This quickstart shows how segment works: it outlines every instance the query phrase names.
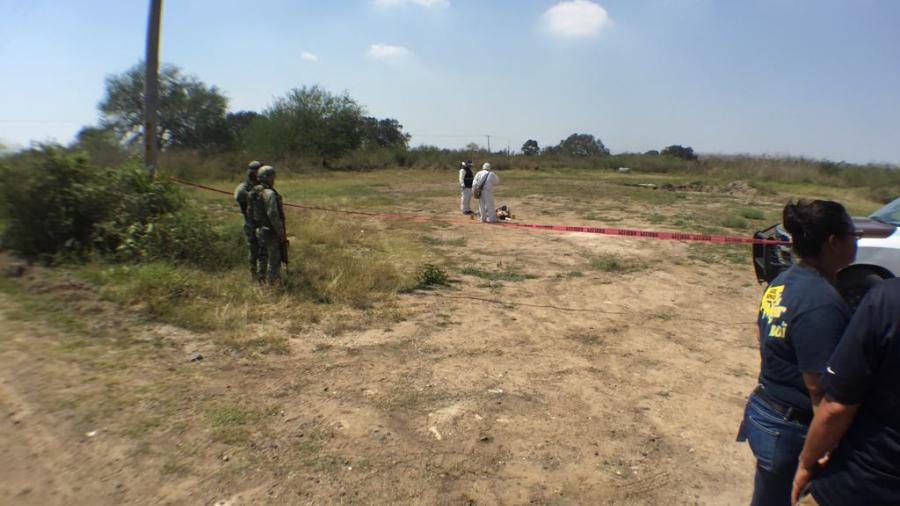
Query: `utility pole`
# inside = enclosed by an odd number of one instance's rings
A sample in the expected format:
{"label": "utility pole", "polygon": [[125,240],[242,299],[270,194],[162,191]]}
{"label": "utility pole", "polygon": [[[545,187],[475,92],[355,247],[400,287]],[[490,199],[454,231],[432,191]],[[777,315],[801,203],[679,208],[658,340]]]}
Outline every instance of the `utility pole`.
{"label": "utility pole", "polygon": [[159,60],[159,40],[162,0],[150,0],[150,6],[148,21],[145,67],[144,112],[144,132],[145,166],[151,177],[154,177],[158,164],[159,147],[156,137],[158,120],[157,115],[159,96],[158,80]]}
{"label": "utility pole", "polygon": [[490,139],[491,135],[490,134],[486,134],[487,142],[487,150],[489,154],[491,151],[490,143]]}

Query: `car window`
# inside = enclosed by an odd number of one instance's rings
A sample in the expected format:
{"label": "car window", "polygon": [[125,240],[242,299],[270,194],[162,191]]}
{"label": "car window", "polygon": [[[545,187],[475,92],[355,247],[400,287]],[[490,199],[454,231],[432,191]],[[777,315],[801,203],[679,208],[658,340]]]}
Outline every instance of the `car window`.
{"label": "car window", "polygon": [[900,226],[900,197],[871,214],[870,218],[895,225]]}

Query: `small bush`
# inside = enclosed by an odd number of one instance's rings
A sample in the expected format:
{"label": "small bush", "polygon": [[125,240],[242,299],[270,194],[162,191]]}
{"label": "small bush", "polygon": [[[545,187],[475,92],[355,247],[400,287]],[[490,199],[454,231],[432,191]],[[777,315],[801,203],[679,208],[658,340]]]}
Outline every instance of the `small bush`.
{"label": "small bush", "polygon": [[7,224],[3,233],[3,243],[5,247],[18,251],[27,256],[49,258],[59,253],[82,255],[90,250],[94,225],[105,217],[109,196],[103,189],[101,173],[89,165],[86,156],[68,154],[58,147],[42,146],[41,148],[7,160],[0,167],[0,212]]}
{"label": "small bush", "polygon": [[741,210],[741,216],[744,218],[754,220],[763,220],[765,217],[764,213],[762,210],[754,208],[746,208]]}
{"label": "small bush", "polygon": [[418,278],[419,286],[435,286],[433,285],[446,286],[449,282],[449,276],[444,270],[439,267],[432,264],[425,264],[419,274]]}
{"label": "small bush", "polygon": [[228,238],[241,237],[236,229],[223,234],[196,209],[187,204],[179,188],[166,180],[153,178],[135,163],[115,168],[98,168],[90,164],[86,156],[78,153],[72,154],[57,146],[44,146],[0,165],[0,212],[6,224],[2,244],[29,257],[51,258],[59,255],[83,257],[92,251],[115,260],[127,262],[165,260],[189,263],[207,268],[220,268],[235,265],[239,260]]}
{"label": "small bush", "polygon": [[738,229],[742,229],[748,227],[748,223],[743,219],[739,217],[732,217],[734,216],[725,218],[721,221],[721,225],[728,228]]}

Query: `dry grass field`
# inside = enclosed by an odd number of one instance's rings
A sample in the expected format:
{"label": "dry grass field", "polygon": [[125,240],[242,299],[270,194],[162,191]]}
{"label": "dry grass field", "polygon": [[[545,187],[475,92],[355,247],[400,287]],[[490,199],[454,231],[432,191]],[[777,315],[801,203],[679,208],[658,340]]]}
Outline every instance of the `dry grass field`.
{"label": "dry grass field", "polygon": [[[574,504],[746,504],[752,488],[753,463],[749,448],[734,441],[746,394],[754,387],[758,364],[755,323],[759,293],[746,247],[528,230],[477,224],[459,216],[455,173],[432,171],[302,174],[277,183],[287,201],[332,207],[421,215],[430,220],[386,220],[317,211],[287,211],[292,243],[287,292],[249,286],[243,270],[210,273],[162,264],[116,265],[89,262],[48,268],[2,256],[0,286],[0,470],[0,503],[29,505],[78,504],[446,504],[451,505]],[[746,235],[778,220],[781,206],[793,195],[841,199],[856,214],[879,207],[864,192],[811,185],[766,184],[709,178],[697,186],[685,175],[612,175],[606,171],[501,171],[496,202],[511,206],[518,222],[604,226]],[[186,190],[222,223],[239,222],[234,203],[221,195]],[[422,285],[420,277],[426,263],[449,276],[447,285]],[[237,181],[212,181],[213,186],[231,190]]]}

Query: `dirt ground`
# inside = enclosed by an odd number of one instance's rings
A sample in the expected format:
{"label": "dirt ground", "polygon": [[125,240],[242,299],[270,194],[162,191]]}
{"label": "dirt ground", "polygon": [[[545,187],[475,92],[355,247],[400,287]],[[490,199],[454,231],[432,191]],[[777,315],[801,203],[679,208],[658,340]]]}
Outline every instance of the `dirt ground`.
{"label": "dirt ground", "polygon": [[[399,295],[396,304],[403,321],[350,329],[336,336],[314,328],[298,333],[276,323],[247,330],[256,333],[289,333],[291,353],[260,358],[230,353],[216,345],[216,338],[152,322],[131,310],[101,301],[91,286],[33,267],[15,280],[27,292],[50,294],[89,323],[86,337],[74,340],[57,321],[23,318],[22,312],[41,310],[8,293],[0,297],[0,498],[1,504],[438,504],[459,505],[564,504],[747,504],[752,486],[753,459],[747,446],[733,442],[746,396],[753,387],[758,366],[754,320],[759,293],[749,264],[691,262],[687,243],[456,224],[429,234],[438,237],[467,237],[459,263],[490,271],[512,264],[525,279],[496,283],[461,274],[450,287]],[[584,255],[608,253],[642,262],[642,268],[620,271],[584,270]],[[541,203],[511,200],[514,211]]]}

